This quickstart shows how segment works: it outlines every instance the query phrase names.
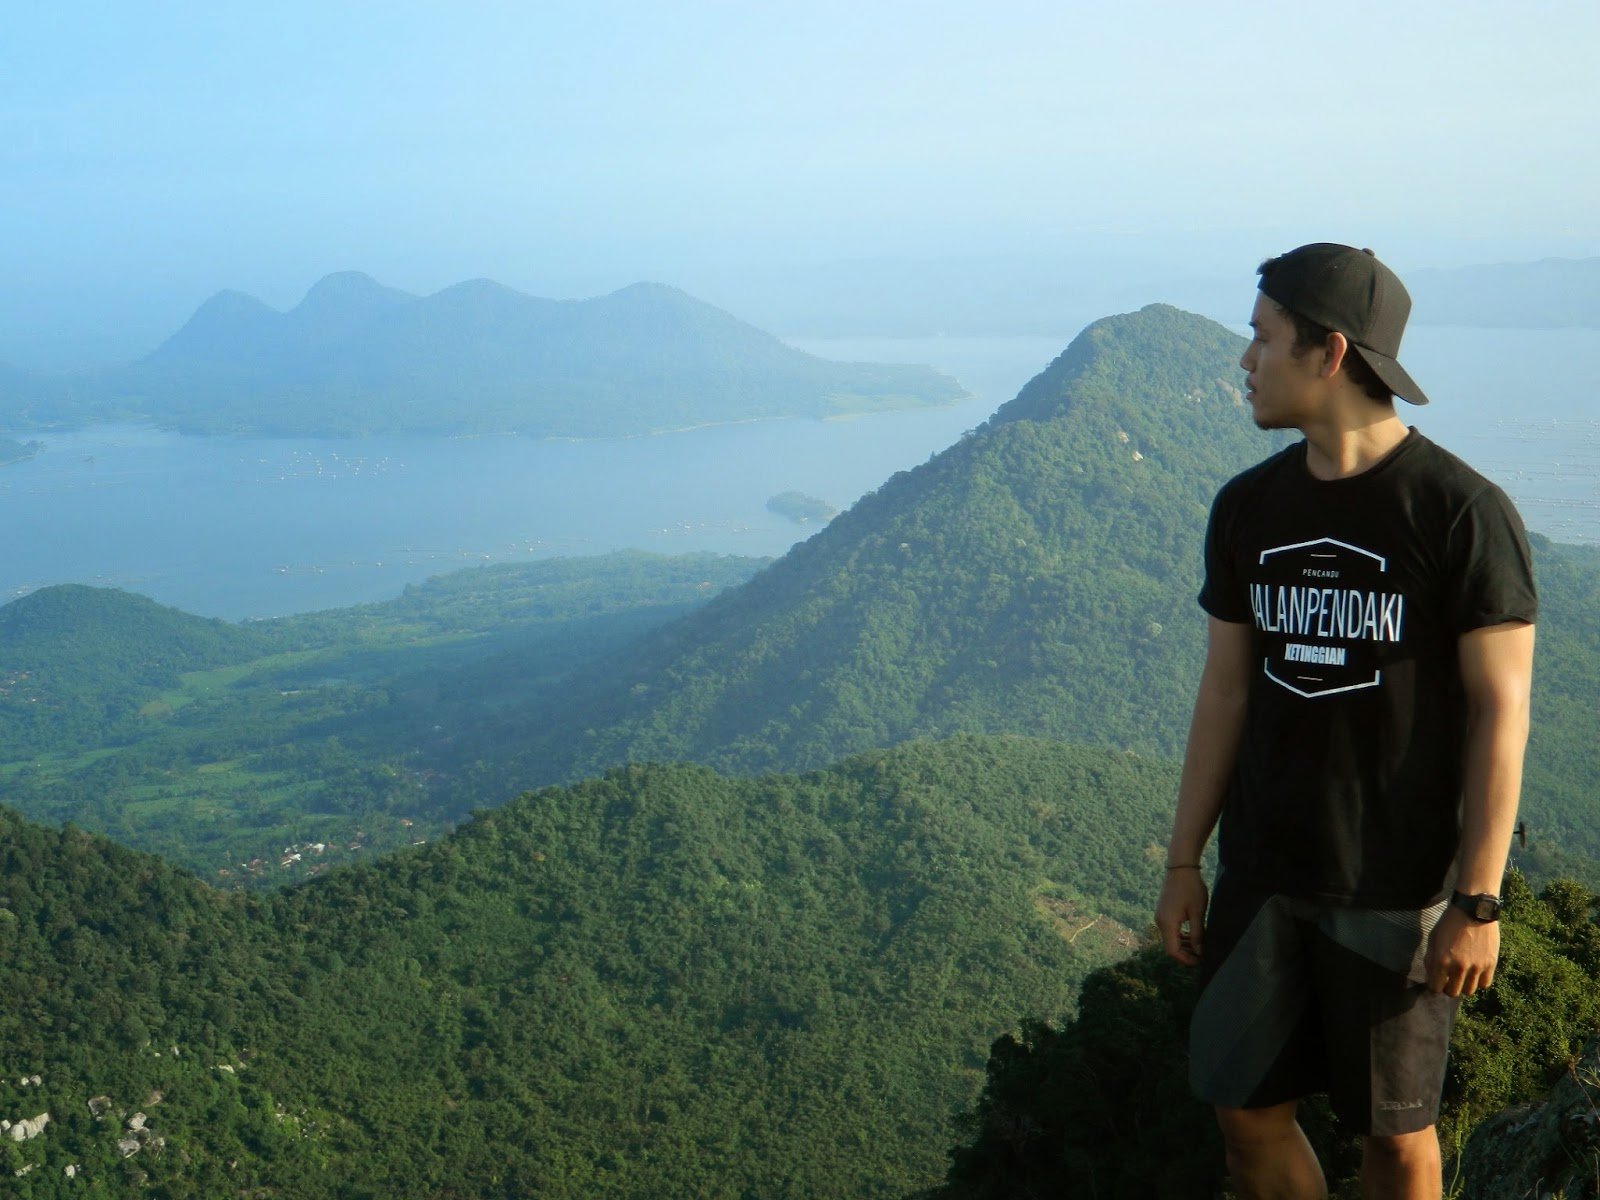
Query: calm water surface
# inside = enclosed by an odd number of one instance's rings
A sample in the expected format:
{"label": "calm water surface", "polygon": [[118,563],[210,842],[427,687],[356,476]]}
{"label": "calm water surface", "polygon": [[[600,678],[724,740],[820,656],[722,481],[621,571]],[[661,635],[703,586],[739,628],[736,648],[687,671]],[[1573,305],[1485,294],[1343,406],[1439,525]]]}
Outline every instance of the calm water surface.
{"label": "calm water surface", "polygon": [[[800,490],[844,508],[894,473],[920,464],[986,418],[1066,346],[1063,338],[795,340],[795,344],[831,358],[930,363],[960,378],[976,398],[953,407],[828,421],[794,420],[722,426],[638,439],[568,442],[518,438],[329,440],[193,438],[125,426],[43,437],[45,452],[31,462],[0,468],[0,601],[55,582],[126,587],[193,612],[236,619],[347,605],[394,596],[405,583],[473,564],[639,548],[669,553],[699,550],[775,556],[816,530],[767,513],[764,502],[777,491]],[[1404,359],[1436,403],[1408,414],[1419,427],[1502,483],[1522,507],[1531,527],[1562,540],[1600,542],[1600,429],[1591,393],[1600,372],[1600,332],[1417,329],[1408,334]]]}

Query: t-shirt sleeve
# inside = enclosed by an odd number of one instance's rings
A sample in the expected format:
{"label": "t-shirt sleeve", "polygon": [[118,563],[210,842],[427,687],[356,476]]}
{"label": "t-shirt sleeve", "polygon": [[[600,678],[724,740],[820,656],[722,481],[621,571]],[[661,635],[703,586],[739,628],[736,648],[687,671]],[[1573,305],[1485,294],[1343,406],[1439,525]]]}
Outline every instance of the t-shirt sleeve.
{"label": "t-shirt sleeve", "polygon": [[1476,494],[1463,511],[1452,532],[1452,554],[1462,582],[1451,616],[1457,633],[1513,621],[1533,622],[1537,616],[1537,600],[1529,542],[1520,515],[1502,490],[1492,484]]}
{"label": "t-shirt sleeve", "polygon": [[1198,597],[1199,604],[1206,612],[1220,620],[1232,622],[1248,622],[1252,619],[1247,590],[1238,572],[1236,557],[1231,551],[1229,530],[1234,503],[1232,488],[1223,488],[1213,503],[1205,535],[1204,556],[1205,579]]}

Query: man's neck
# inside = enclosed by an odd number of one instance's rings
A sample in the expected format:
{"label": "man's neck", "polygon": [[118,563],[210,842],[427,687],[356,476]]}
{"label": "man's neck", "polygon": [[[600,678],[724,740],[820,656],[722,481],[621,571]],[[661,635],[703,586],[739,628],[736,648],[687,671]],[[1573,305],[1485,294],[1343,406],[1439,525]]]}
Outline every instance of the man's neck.
{"label": "man's neck", "polygon": [[1307,442],[1306,467],[1315,478],[1327,481],[1351,477],[1369,470],[1397,448],[1411,431],[1391,409],[1386,416],[1370,422],[1350,425],[1309,427],[1302,430]]}

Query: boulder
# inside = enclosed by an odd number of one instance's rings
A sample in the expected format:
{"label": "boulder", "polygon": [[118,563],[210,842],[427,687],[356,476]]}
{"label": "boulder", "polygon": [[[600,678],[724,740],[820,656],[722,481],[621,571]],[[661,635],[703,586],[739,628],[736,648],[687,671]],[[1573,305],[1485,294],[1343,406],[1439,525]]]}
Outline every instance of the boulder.
{"label": "boulder", "polygon": [[1524,1200],[1531,1197],[1563,1196],[1568,1200],[1590,1200],[1600,1194],[1600,1038],[1594,1038],[1542,1101],[1508,1108],[1476,1125],[1461,1156],[1461,1174],[1465,1181],[1459,1200]]}

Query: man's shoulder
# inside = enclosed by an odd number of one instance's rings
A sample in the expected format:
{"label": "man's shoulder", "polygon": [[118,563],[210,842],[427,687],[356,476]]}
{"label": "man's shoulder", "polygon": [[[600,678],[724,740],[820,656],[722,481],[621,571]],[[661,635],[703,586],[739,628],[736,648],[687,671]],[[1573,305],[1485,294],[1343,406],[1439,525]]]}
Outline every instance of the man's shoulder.
{"label": "man's shoulder", "polygon": [[1225,483],[1218,493],[1219,502],[1225,498],[1233,499],[1262,487],[1268,487],[1284,477],[1286,471],[1300,467],[1304,460],[1305,441],[1296,441],[1236,475]]}
{"label": "man's shoulder", "polygon": [[1411,436],[1414,446],[1402,465],[1402,475],[1422,484],[1424,494],[1431,491],[1450,508],[1458,510],[1485,502],[1492,508],[1514,508],[1504,490],[1463,459],[1414,430]]}

